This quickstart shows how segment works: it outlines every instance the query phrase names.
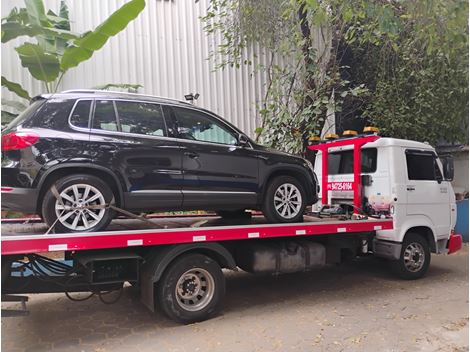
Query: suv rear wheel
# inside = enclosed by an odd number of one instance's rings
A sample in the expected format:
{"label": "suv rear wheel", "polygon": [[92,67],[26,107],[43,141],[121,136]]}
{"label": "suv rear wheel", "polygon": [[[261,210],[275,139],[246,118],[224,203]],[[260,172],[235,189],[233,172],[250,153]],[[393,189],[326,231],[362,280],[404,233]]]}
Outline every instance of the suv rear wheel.
{"label": "suv rear wheel", "polygon": [[[64,177],[55,182],[46,192],[42,205],[42,212],[44,219],[48,226],[54,225],[55,232],[85,232],[98,231],[105,228],[113,218],[115,212],[105,207],[110,203],[113,198],[113,193],[107,184],[103,181],[95,176],[84,174],[78,174]],[[54,185],[57,191],[57,195],[53,190]]]}
{"label": "suv rear wheel", "polygon": [[302,221],[306,205],[306,196],[304,187],[297,179],[291,176],[279,176],[274,179],[268,187],[265,196],[265,200],[263,206],[263,213],[269,222],[293,223]]}

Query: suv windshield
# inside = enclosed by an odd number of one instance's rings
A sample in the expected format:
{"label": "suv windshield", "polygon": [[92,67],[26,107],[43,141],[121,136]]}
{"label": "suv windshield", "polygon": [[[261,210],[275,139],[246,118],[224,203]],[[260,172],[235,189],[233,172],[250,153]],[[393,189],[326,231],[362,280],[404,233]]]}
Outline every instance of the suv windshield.
{"label": "suv windshield", "polygon": [[34,115],[34,114],[37,110],[45,101],[45,99],[40,99],[42,100],[37,100],[32,103],[29,107],[20,114],[1,130],[5,131],[10,130],[20,125],[25,121]]}

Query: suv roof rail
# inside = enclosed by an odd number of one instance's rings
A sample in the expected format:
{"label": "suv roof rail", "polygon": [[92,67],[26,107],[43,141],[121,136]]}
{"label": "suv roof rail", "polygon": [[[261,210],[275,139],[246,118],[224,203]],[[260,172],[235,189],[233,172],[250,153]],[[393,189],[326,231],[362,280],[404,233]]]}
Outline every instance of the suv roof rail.
{"label": "suv roof rail", "polygon": [[185,101],[172,98],[165,97],[153,95],[125,92],[108,90],[90,89],[72,89],[70,90],[66,90],[61,92],[61,94],[76,93],[93,93],[91,94],[100,93],[110,94],[121,95],[128,95],[135,96],[150,97],[165,100],[173,101],[191,105],[191,104]]}

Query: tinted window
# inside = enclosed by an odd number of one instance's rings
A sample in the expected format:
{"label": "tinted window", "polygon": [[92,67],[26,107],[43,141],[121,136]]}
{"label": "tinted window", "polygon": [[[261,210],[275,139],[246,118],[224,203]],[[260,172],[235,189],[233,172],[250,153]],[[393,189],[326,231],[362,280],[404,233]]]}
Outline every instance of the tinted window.
{"label": "tinted window", "polygon": [[93,128],[98,129],[112,131],[118,131],[118,127],[115,114],[114,105],[112,101],[106,100],[98,100],[96,102],[93,121]]}
{"label": "tinted window", "polygon": [[436,171],[440,172],[436,163],[435,156],[431,153],[415,153],[407,151],[406,157],[408,174],[408,180],[436,180]]}
{"label": "tinted window", "polygon": [[[328,174],[352,174],[353,172],[354,159],[353,156],[353,150],[346,150],[348,151],[335,152],[329,153],[328,158]],[[361,149],[361,173],[372,173],[376,171],[377,165],[377,148],[370,148],[366,149]]]}
{"label": "tinted window", "polygon": [[237,144],[237,138],[229,129],[218,121],[199,111],[181,108],[174,108],[176,116],[179,137],[185,139],[216,143],[223,144],[233,145]]}
{"label": "tinted window", "polygon": [[77,102],[70,118],[70,120],[71,124],[77,127],[88,128],[89,116],[90,112],[91,102],[90,100],[82,100]]}
{"label": "tinted window", "polygon": [[23,125],[25,127],[38,127],[54,129],[65,129],[68,125],[68,117],[70,113],[75,102],[75,99],[48,99],[45,103],[40,106],[36,114],[30,119],[25,121]]}
{"label": "tinted window", "polygon": [[123,132],[159,136],[165,136],[165,125],[161,108],[159,105],[139,102],[131,102],[115,101],[122,133]]}

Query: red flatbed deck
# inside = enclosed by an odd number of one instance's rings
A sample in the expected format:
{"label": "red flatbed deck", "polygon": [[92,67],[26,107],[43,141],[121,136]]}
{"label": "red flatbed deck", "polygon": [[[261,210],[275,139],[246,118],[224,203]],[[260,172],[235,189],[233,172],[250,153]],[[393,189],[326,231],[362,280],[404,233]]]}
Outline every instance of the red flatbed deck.
{"label": "red flatbed deck", "polygon": [[2,223],[1,230],[1,255],[70,251],[113,248],[124,248],[132,246],[150,246],[197,242],[208,242],[296,236],[309,236],[348,233],[370,232],[393,229],[393,219],[340,220],[328,218],[304,217],[304,222],[291,224],[267,224],[262,216],[255,216],[250,219],[229,223],[217,217],[185,217],[159,218],[150,220],[155,224],[156,229],[148,229],[149,225],[138,220],[122,219],[116,219],[108,227],[107,231],[73,234],[44,234],[47,230],[47,226],[42,223],[16,224]]}

